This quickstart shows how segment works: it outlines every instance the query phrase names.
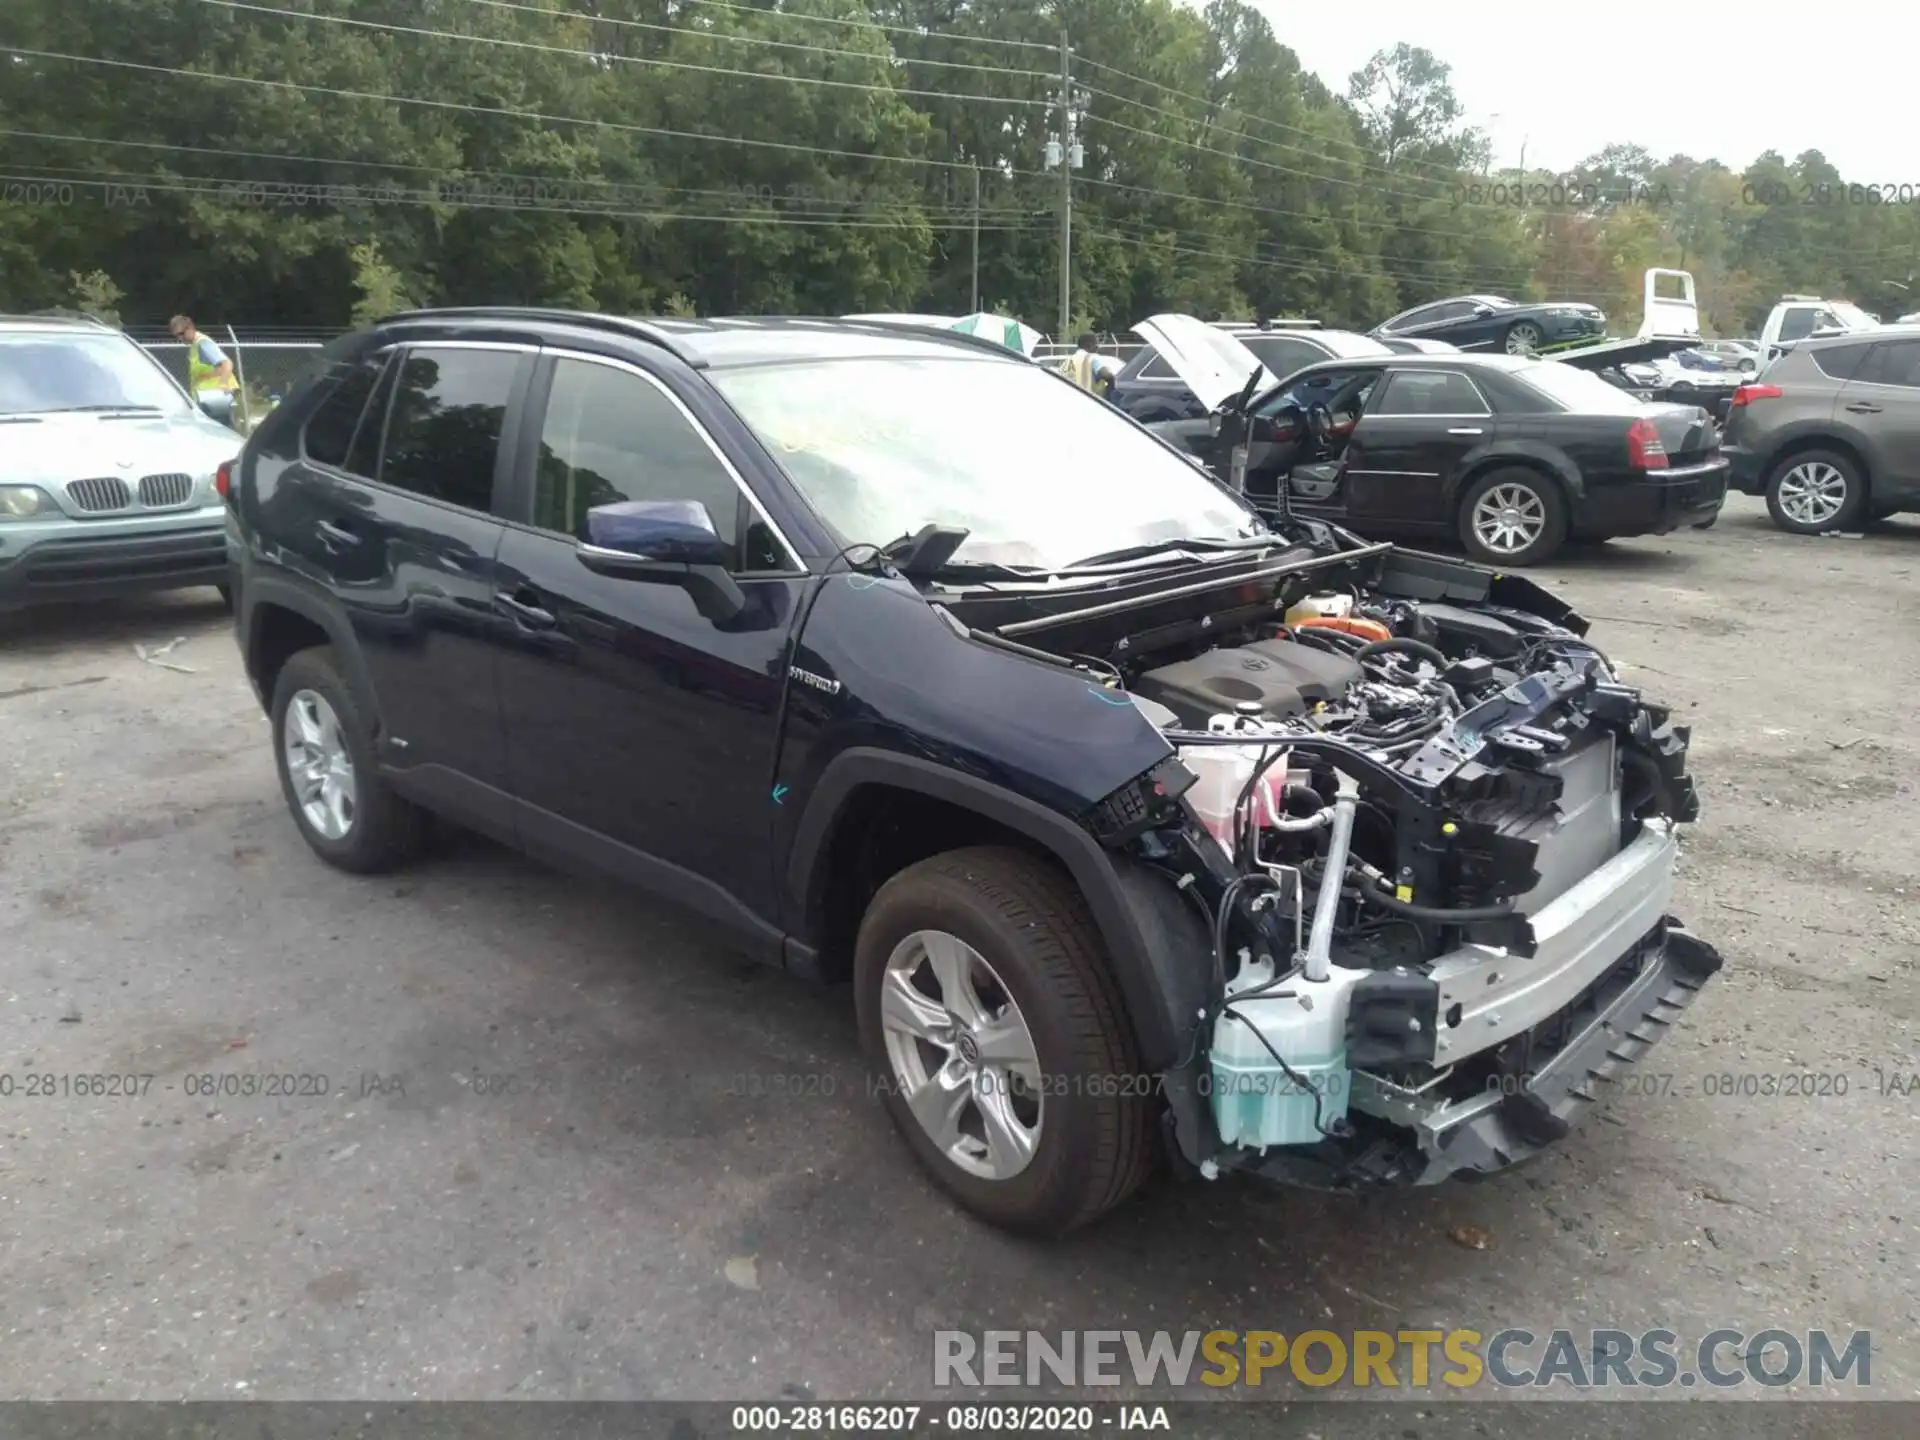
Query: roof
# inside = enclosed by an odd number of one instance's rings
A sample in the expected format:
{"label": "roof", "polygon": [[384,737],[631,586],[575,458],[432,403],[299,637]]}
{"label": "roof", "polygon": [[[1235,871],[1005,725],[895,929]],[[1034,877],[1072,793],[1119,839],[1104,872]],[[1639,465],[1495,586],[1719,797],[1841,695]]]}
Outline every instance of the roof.
{"label": "roof", "polygon": [[1892,338],[1920,338],[1920,322],[1896,322],[1869,329],[1857,329],[1811,336],[1794,343],[1793,348],[1800,350],[1822,350],[1838,346]]}
{"label": "roof", "polygon": [[72,329],[120,333],[105,321],[91,315],[62,312],[45,312],[34,314],[0,314],[0,327]]}
{"label": "roof", "polygon": [[669,317],[629,317],[551,309],[502,306],[411,311],[382,318],[377,326],[471,324],[477,328],[526,323],[530,327],[618,334],[663,347],[694,367],[716,367],[822,358],[883,357],[1001,358],[1025,362],[1025,358],[994,340],[935,327],[923,329],[893,321],[870,321],[828,317],[716,317],[704,320]]}

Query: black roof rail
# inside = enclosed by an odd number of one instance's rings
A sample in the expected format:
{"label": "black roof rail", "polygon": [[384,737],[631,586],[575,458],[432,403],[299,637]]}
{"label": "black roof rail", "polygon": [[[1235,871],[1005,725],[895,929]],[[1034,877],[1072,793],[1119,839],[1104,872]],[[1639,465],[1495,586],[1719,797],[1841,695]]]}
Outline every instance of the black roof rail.
{"label": "black roof rail", "polygon": [[450,318],[459,319],[547,322],[615,332],[657,345],[696,369],[706,362],[675,340],[668,332],[648,321],[601,313],[525,306],[478,306],[422,309],[399,312],[382,317],[374,322],[375,326]]}

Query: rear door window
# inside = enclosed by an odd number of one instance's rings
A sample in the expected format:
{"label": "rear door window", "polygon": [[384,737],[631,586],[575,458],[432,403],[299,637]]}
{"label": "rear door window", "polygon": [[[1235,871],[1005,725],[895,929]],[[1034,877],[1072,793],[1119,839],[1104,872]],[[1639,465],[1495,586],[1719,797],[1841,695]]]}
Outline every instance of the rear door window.
{"label": "rear door window", "polygon": [[1857,378],[1862,362],[1873,347],[1868,343],[1856,343],[1829,347],[1810,352],[1810,357],[1818,369],[1830,378],[1844,381]]}
{"label": "rear door window", "polygon": [[1861,383],[1920,389],[1920,340],[1895,340],[1875,344],[1853,378]]}
{"label": "rear door window", "polygon": [[485,514],[491,509],[501,431],[522,357],[519,351],[423,346],[408,349],[400,362],[379,477],[380,482],[411,493]]}
{"label": "rear door window", "polygon": [[1371,413],[1379,415],[1428,415],[1441,417],[1486,416],[1490,411],[1473,382],[1463,375],[1449,371],[1398,370],[1390,375]]}

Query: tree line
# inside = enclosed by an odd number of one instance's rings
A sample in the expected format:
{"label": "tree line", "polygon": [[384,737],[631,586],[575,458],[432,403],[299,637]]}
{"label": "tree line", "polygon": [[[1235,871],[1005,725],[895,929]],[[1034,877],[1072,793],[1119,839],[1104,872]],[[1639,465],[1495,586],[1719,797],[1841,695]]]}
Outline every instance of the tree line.
{"label": "tree line", "polygon": [[1641,273],[1652,264],[1692,270],[1713,332],[1747,334],[1784,291],[1847,298],[1887,316],[1909,310],[1920,240],[1913,187],[1846,179],[1817,151],[1732,164],[1614,144],[1564,174],[1492,169],[1486,137],[1467,125],[1442,58],[1404,44],[1381,52],[1337,93],[1308,72],[1260,13],[1238,0],[1193,9],[1165,0],[118,0],[9,0],[0,33],[0,310],[78,306],[148,325],[179,311],[245,328],[335,327],[413,303],[533,303],[641,314],[1000,310],[1051,334],[1058,326],[1061,160],[1072,161],[1071,328],[1121,331],[1156,310],[1213,318],[1304,315],[1360,329],[1426,299],[1473,291],[1594,302],[1624,324],[1638,313]]}

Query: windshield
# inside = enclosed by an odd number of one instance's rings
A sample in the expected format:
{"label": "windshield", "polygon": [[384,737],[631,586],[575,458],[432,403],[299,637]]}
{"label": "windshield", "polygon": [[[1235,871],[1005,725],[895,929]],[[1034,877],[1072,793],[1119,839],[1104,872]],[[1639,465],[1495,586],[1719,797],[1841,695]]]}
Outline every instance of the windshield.
{"label": "windshield", "polygon": [[967,358],[815,360],[714,371],[710,378],[778,459],[809,502],[845,542],[885,545],[930,523],[964,527],[971,533],[955,560],[1058,570],[1097,554],[1185,538],[1239,538],[1261,532],[1257,517],[1192,465],[1146,436],[1112,407],[1031,366]]}
{"label": "windshield", "polygon": [[171,383],[166,373],[135,344],[117,333],[57,334],[40,331],[0,335],[0,415],[83,409],[154,408],[174,413],[189,409],[185,395]]}
{"label": "windshield", "polygon": [[1641,402],[1591,373],[1557,361],[1544,361],[1512,372],[1514,377],[1570,411],[1585,413],[1638,413],[1643,407]]}

